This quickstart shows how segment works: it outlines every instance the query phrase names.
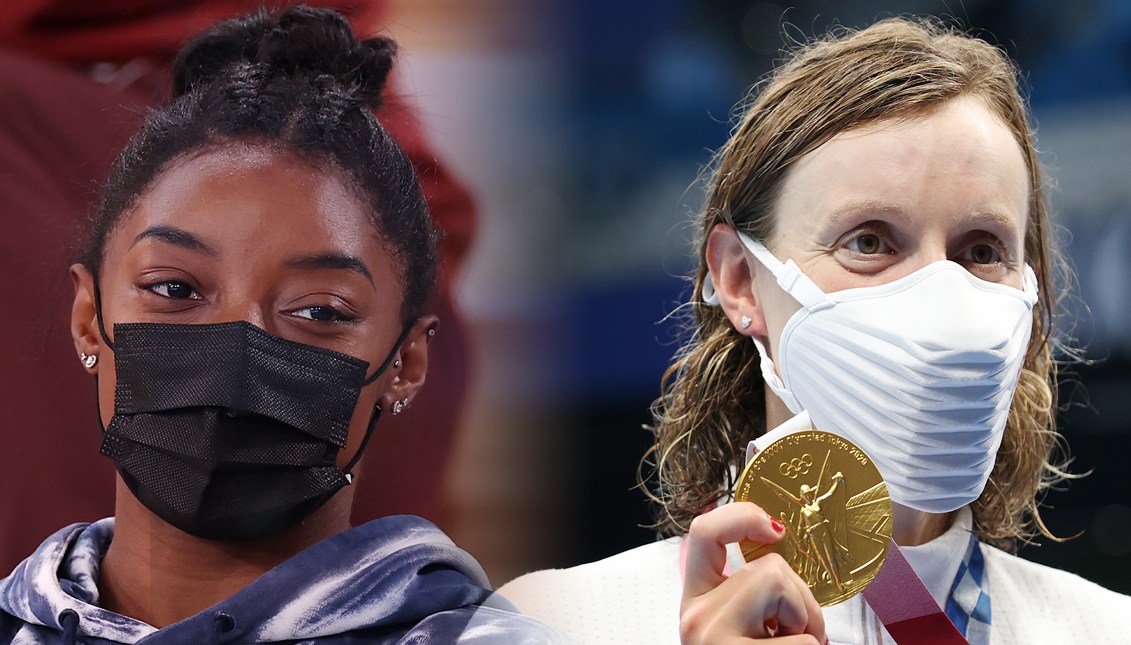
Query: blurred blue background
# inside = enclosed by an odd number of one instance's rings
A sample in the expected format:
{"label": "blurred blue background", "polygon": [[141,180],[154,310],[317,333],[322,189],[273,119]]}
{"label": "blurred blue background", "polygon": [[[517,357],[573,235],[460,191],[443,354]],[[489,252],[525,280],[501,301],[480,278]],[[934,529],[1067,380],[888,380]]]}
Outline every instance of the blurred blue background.
{"label": "blurred blue background", "polygon": [[[485,234],[464,286],[464,303],[479,334],[481,366],[479,404],[470,421],[464,470],[453,475],[453,532],[484,560],[497,583],[535,567],[566,566],[607,556],[652,540],[651,511],[636,484],[637,465],[651,443],[649,406],[659,393],[660,378],[684,335],[672,313],[688,296],[692,233],[688,220],[704,198],[699,175],[728,136],[736,103],[772,68],[787,40],[803,40],[838,25],[860,28],[889,15],[932,15],[960,24],[1008,52],[1021,68],[1029,89],[1042,158],[1052,178],[1051,202],[1078,284],[1064,309],[1089,362],[1066,366],[1060,420],[1074,459],[1072,471],[1091,475],[1047,496],[1044,516],[1053,533],[1078,539],[1023,548],[1022,556],[1080,573],[1113,589],[1131,593],[1131,506],[1126,461],[1131,455],[1131,154],[1131,3],[1112,0],[1038,0],[890,1],[799,0],[783,3],[724,0],[556,0],[544,4],[510,6],[512,38],[457,53],[409,54],[421,98],[439,118],[433,121],[438,146],[464,126],[447,111],[469,95],[479,97],[480,110],[467,113],[482,137],[478,155],[452,144],[453,163],[480,192],[485,211]],[[503,506],[535,523],[535,529],[512,525],[493,534],[476,520]],[[497,463],[499,474],[487,484],[471,473]],[[460,85],[476,69],[497,80]],[[437,72],[455,65],[468,74]],[[490,146],[495,160],[480,156]]]}

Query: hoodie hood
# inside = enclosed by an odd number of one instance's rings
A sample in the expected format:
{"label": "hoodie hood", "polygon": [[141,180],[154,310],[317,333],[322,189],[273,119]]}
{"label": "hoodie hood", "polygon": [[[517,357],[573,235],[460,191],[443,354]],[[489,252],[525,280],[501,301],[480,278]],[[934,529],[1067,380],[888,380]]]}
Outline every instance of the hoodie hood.
{"label": "hoodie hood", "polygon": [[231,597],[201,613],[162,629],[97,607],[99,565],[113,537],[113,517],[91,524],[76,524],[56,532],[0,583],[0,642],[47,644],[81,642],[163,645],[169,644],[313,642],[324,643],[563,643],[567,640],[545,624],[520,614],[507,600],[492,592],[483,568],[431,523],[413,516],[385,517],[331,537],[295,555]]}

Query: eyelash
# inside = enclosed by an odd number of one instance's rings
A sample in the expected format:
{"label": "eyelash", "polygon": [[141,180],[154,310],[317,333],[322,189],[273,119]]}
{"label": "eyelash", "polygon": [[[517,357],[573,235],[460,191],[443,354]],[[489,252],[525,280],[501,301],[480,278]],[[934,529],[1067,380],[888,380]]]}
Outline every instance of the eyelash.
{"label": "eyelash", "polygon": [[[199,295],[193,287],[188,282],[180,280],[164,280],[151,283],[139,285],[141,289],[157,295],[159,297],[172,300],[187,300],[200,299]],[[182,285],[188,287],[191,291],[190,295],[184,298],[179,298],[166,294],[158,293],[158,288],[170,285]]]}
{"label": "eyelash", "polygon": [[[844,243],[844,247],[853,252],[866,256],[881,256],[896,252],[888,240],[889,235],[878,227],[867,227],[858,231]],[[996,262],[984,263],[971,262],[978,266],[985,267],[997,264],[1011,264],[1011,257],[1007,249],[995,237],[987,235],[989,237],[983,237],[970,242],[967,247],[963,250],[962,255],[969,253],[974,247],[981,245],[988,245],[996,251],[998,258]],[[880,244],[888,246],[889,250],[885,252],[865,253],[848,247],[867,235],[874,235],[880,238]]]}
{"label": "eyelash", "polygon": [[[164,280],[138,286],[162,299],[173,300],[194,300],[201,299],[198,293],[188,282],[179,280]],[[291,313],[302,319],[317,323],[332,324],[354,322],[356,318],[348,315],[336,308],[328,305],[313,305],[293,310]],[[183,298],[179,298],[169,295],[167,288],[165,294],[158,291],[162,287],[168,287],[172,285],[181,285],[189,288],[191,292],[189,296]],[[312,310],[323,310],[331,315],[330,320],[319,320],[311,316],[302,316],[298,313]]]}
{"label": "eyelash", "polygon": [[991,236],[977,239],[969,243],[963,251],[963,255],[971,253],[974,248],[981,245],[985,245],[990,247],[996,252],[998,257],[995,262],[985,263],[974,262],[972,257],[970,261],[977,266],[986,267],[997,265],[1011,265],[1013,264],[1011,255],[1002,243]]}
{"label": "eyelash", "polygon": [[[865,226],[844,242],[844,247],[853,252],[861,255],[870,256],[881,256],[896,252],[889,240],[890,236],[886,230],[880,226]],[[869,254],[849,248],[850,245],[857,242],[862,238],[869,235],[873,235],[879,238],[882,245],[886,245],[889,249],[885,252],[878,252]]]}
{"label": "eyelash", "polygon": [[328,320],[317,320],[311,317],[301,316],[297,317],[314,322],[329,324],[342,323],[350,323],[357,319],[347,315],[335,308],[327,305],[313,305],[295,310],[291,313],[297,314],[300,312],[317,309],[321,310],[325,310],[331,313],[332,319]]}

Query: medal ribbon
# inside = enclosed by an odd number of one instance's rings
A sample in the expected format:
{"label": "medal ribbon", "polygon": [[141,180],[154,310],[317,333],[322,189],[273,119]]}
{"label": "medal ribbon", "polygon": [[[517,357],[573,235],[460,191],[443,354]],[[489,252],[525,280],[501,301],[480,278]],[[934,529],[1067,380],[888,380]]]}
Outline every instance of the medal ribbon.
{"label": "medal ribbon", "polygon": [[948,616],[941,608],[893,541],[890,545],[884,562],[876,576],[863,592],[866,601],[898,645],[970,645]]}
{"label": "medal ribbon", "polygon": [[971,645],[988,645],[991,620],[991,601],[988,577],[985,573],[985,564],[979,541],[975,535],[971,533],[970,542],[951,589],[946,608],[946,614]]}

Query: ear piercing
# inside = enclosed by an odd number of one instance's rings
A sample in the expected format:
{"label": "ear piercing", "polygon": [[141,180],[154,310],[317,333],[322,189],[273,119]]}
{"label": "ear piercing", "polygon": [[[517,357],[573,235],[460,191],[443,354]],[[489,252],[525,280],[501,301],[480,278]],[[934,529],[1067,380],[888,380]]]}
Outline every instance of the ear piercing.
{"label": "ear piercing", "polygon": [[394,361],[393,366],[395,368],[400,368],[402,364],[401,360],[398,359]]}
{"label": "ear piercing", "polygon": [[746,329],[751,325],[752,319],[748,316],[741,316],[741,328]]}
{"label": "ear piercing", "polygon": [[80,353],[80,359],[83,364],[85,368],[90,369],[94,367],[97,363],[98,359],[98,355],[89,355],[84,353]]}
{"label": "ear piercing", "polygon": [[399,415],[406,407],[409,400],[406,396],[406,398],[399,400],[395,401],[392,405],[391,410],[392,415]]}

